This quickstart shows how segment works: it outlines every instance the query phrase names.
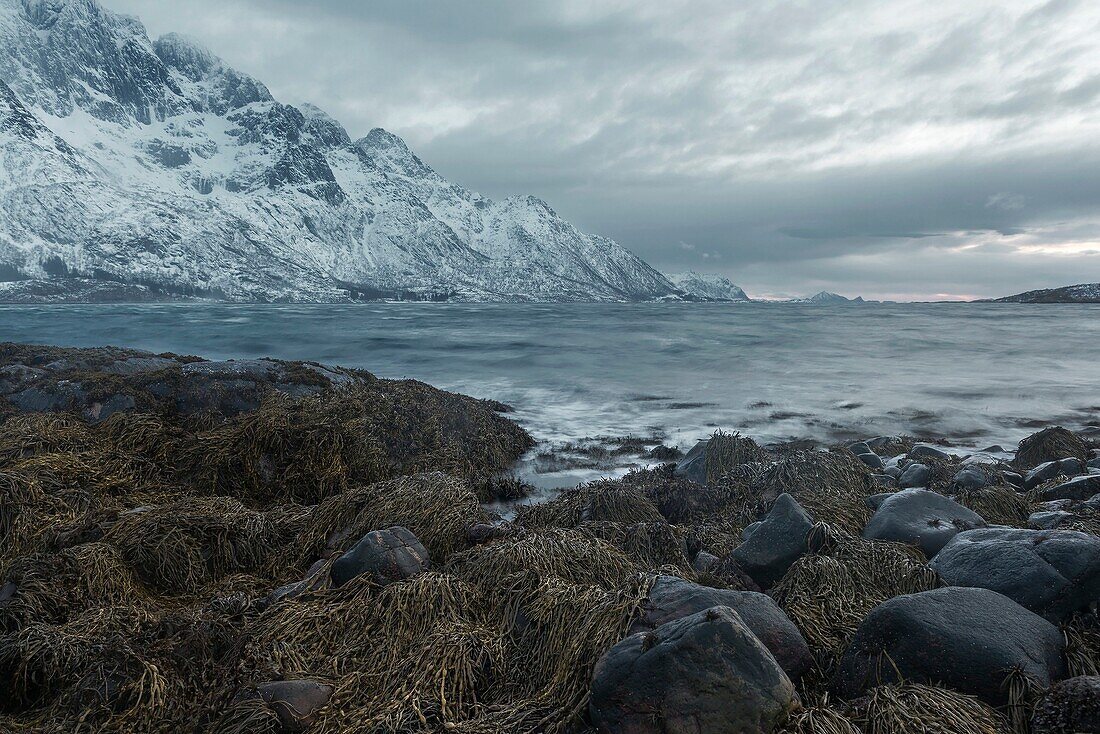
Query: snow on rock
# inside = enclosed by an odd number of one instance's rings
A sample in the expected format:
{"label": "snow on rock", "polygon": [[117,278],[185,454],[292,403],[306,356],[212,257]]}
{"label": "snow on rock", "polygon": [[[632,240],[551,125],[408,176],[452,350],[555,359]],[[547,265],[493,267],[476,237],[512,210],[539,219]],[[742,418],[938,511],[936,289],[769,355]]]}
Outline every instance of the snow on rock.
{"label": "snow on rock", "polygon": [[1068,286],[1059,288],[1035,290],[1011,296],[996,299],[997,302],[1026,303],[1100,303],[1100,283],[1093,283]]}
{"label": "snow on rock", "polygon": [[678,290],[683,291],[686,296],[698,299],[720,301],[746,301],[750,300],[744,291],[725,277],[712,274],[699,274],[692,271],[668,275],[669,279]]}
{"label": "snow on rock", "polygon": [[296,107],[279,103],[261,82],[231,68],[209,50],[175,33],[151,42],[139,21],[107,11],[95,0],[0,0],[0,85],[0,271],[3,280],[71,278],[85,284],[75,288],[39,288],[35,293],[87,293],[86,280],[137,286],[168,295],[210,297],[242,301],[317,301],[383,297],[513,301],[645,300],[674,295],[677,289],[661,274],[612,240],[580,232],[536,197],[513,197],[495,202],[447,181],[416,156],[399,137],[379,128],[355,142],[338,122],[313,105]]}

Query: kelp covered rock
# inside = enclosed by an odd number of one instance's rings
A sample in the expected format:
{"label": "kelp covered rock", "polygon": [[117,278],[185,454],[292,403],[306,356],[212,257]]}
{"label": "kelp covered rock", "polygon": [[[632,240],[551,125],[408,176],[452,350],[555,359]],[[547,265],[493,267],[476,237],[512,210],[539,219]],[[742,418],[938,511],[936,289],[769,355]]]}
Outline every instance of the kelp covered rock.
{"label": "kelp covered rock", "polygon": [[634,634],[611,648],[598,662],[593,675],[590,711],[596,730],[606,734],[764,734],[773,731],[799,703],[793,686],[775,659],[730,607],[715,607],[667,623],[652,631]]}

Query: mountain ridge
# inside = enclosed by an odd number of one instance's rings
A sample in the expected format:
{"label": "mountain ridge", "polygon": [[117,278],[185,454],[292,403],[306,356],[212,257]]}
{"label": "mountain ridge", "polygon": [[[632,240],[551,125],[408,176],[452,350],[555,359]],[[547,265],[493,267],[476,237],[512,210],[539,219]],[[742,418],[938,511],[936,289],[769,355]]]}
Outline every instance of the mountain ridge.
{"label": "mountain ridge", "polygon": [[1082,284],[1045,289],[1037,289],[995,299],[991,302],[1010,303],[1029,303],[1033,304],[1050,303],[1100,303],[1100,283],[1086,283]]}
{"label": "mountain ridge", "polygon": [[0,274],[3,280],[71,279],[139,286],[174,295],[196,295],[234,301],[317,301],[371,298],[496,301],[632,301],[682,295],[666,277],[611,239],[581,232],[536,196],[514,196],[495,202],[444,179],[393,134],[379,128],[354,141],[339,122],[315,106],[278,103],[263,83],[230,67],[208,49],[176,33],[151,41],[139,20],[105,10],[97,0],[0,0],[0,80],[0,191]]}

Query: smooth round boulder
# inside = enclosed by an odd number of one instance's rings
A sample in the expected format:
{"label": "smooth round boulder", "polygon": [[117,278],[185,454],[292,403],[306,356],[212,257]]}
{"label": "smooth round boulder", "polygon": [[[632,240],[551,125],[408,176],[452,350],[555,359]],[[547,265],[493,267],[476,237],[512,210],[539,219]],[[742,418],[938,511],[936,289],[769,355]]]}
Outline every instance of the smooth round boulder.
{"label": "smooth round boulder", "polygon": [[806,537],[813,524],[813,520],[791,495],[784,493],[778,497],[769,513],[731,554],[736,563],[763,589],[768,589],[780,580],[794,562],[807,551]]}
{"label": "smooth round boulder", "polygon": [[1079,676],[1055,683],[1036,706],[1032,720],[1032,734],[1100,734],[1100,676]]}
{"label": "smooth round boulder", "polygon": [[954,536],[961,531],[986,526],[985,520],[975,512],[940,494],[925,489],[909,488],[890,495],[883,500],[863,531],[863,538],[903,542],[918,546],[930,559]]}
{"label": "smooth round boulder", "polygon": [[1008,692],[1003,683],[1011,670],[1020,670],[1045,688],[1065,675],[1064,639],[1058,627],[998,592],[977,588],[948,587],[896,597],[874,608],[860,624],[838,667],[834,688],[844,698],[853,698],[878,685],[906,682],[939,684],[967,694],[972,694],[995,706],[1007,704]]}
{"label": "smooth round boulder", "polygon": [[931,470],[924,464],[917,462],[906,465],[898,479],[898,484],[902,488],[926,487],[931,479]]}
{"label": "smooth round boulder", "polygon": [[630,633],[652,630],[664,624],[716,606],[731,607],[746,625],[767,648],[790,678],[796,682],[810,669],[814,661],[807,644],[800,631],[771,597],[759,592],[717,589],[696,584],[674,576],[657,576],[630,629]]}
{"label": "smooth round boulder", "polygon": [[1032,611],[1057,624],[1063,621],[1074,612],[1085,609],[1100,598],[1100,538],[1086,533],[1066,530],[1042,530],[1007,528],[984,528],[958,533],[928,564],[951,586],[979,587],[999,592]]}
{"label": "smooth round boulder", "polygon": [[908,452],[907,456],[911,459],[929,458],[944,461],[950,460],[951,456],[946,452],[936,446],[928,444],[917,444]]}
{"label": "smooth round boulder", "polygon": [[293,733],[305,732],[314,724],[321,708],[327,704],[333,692],[333,687],[313,680],[269,681],[256,686],[256,690],[260,697],[275,713],[285,731]]}
{"label": "smooth round boulder", "polygon": [[333,583],[337,586],[341,586],[359,575],[368,574],[374,582],[383,585],[408,578],[427,570],[431,567],[428,552],[412,532],[402,526],[369,532],[350,549],[333,562],[330,573]]}
{"label": "smooth round boulder", "polygon": [[961,468],[953,477],[952,482],[954,486],[964,490],[975,490],[983,488],[992,484],[992,479],[989,474],[977,465],[972,465]]}
{"label": "smooth round boulder", "polygon": [[652,631],[633,634],[613,646],[594,666],[589,711],[593,725],[600,734],[763,734],[773,732],[800,703],[793,685],[769,651],[730,607],[714,607],[664,624]]}

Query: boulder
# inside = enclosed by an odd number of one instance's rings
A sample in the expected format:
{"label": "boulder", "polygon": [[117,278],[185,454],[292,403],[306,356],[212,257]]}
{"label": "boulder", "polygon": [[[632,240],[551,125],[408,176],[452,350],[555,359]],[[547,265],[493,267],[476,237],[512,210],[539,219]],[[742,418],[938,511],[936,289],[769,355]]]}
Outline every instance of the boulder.
{"label": "boulder", "polygon": [[1100,676],[1079,676],[1062,681],[1053,685],[1036,706],[1032,720],[1032,734],[1100,734]]}
{"label": "boulder", "polygon": [[1068,481],[1039,492],[1039,501],[1049,501],[1061,499],[1080,500],[1088,500],[1100,492],[1100,475],[1093,475],[1089,474],[1077,477]]}
{"label": "boulder", "polygon": [[1003,595],[986,589],[950,587],[895,597],[874,608],[861,623],[841,659],[833,686],[842,697],[852,698],[877,685],[905,682],[938,684],[975,696],[995,706],[1006,704],[1009,694],[1003,684],[1009,671],[1020,670],[1045,688],[1065,674],[1063,635],[1056,626]]}
{"label": "boulder", "polygon": [[905,489],[889,496],[884,499],[863,531],[863,538],[896,541],[912,544],[920,547],[927,557],[931,558],[959,532],[985,526],[985,520],[975,512],[942,495],[923,489]]}
{"label": "boulder", "polygon": [[905,467],[898,479],[898,483],[901,488],[926,487],[931,479],[931,470],[925,465],[921,463],[911,463]]}
{"label": "boulder", "polygon": [[667,623],[652,631],[634,634],[616,644],[594,665],[589,710],[594,729],[603,734],[762,734],[774,731],[799,704],[793,685],[773,656],[730,607],[715,607]]}
{"label": "boulder", "polygon": [[1100,469],[1100,457],[1091,459],[1087,463],[1087,467],[1090,469]]}
{"label": "boulder", "polygon": [[704,485],[707,481],[706,450],[710,440],[699,440],[676,465],[674,476],[681,477]]}
{"label": "boulder", "polygon": [[1028,518],[1028,527],[1040,530],[1050,530],[1058,527],[1077,518],[1074,513],[1063,510],[1051,510],[1032,513]]}
{"label": "boulder", "polygon": [[813,659],[807,644],[799,630],[772,598],[762,593],[713,588],[699,585],[674,576],[663,575],[656,578],[630,629],[631,633],[651,630],[676,619],[682,618],[713,607],[729,607],[736,611],[743,622],[771,653],[789,677],[796,682],[813,666]]}
{"label": "boulder", "polygon": [[957,488],[965,490],[975,490],[983,488],[992,484],[992,479],[988,473],[976,465],[972,465],[961,468],[953,477],[952,482]]}
{"label": "boulder", "polygon": [[743,543],[735,548],[731,555],[738,565],[763,589],[769,588],[779,581],[794,562],[807,551],[806,537],[814,522],[801,506],[788,494],[784,493],[778,497],[769,513]]}
{"label": "boulder", "polygon": [[387,584],[410,577],[427,570],[431,566],[427,551],[414,534],[404,527],[396,526],[387,529],[369,532],[333,563],[330,572],[333,583],[340,587],[356,576],[367,573],[377,584]]}
{"label": "boulder", "polygon": [[1084,465],[1078,458],[1066,458],[1041,464],[1032,469],[1025,475],[1023,483],[1024,488],[1029,490],[1045,482],[1058,476],[1075,476],[1084,472]]}
{"label": "boulder", "polygon": [[720,558],[706,551],[699,551],[692,561],[692,569],[698,573],[707,573],[721,561]]}
{"label": "boulder", "polygon": [[262,700],[275,712],[284,730],[294,734],[307,731],[315,722],[320,709],[327,704],[333,692],[333,687],[313,680],[293,680],[268,682],[257,685],[257,692]]}
{"label": "boulder", "polygon": [[865,454],[874,454],[873,450],[867,442],[860,441],[852,443],[847,446],[847,449],[857,456]]}
{"label": "boulder", "polygon": [[884,470],[885,466],[881,458],[875,454],[868,452],[868,453],[857,454],[858,459],[874,471],[880,472]]}
{"label": "boulder", "polygon": [[1100,598],[1100,537],[1070,530],[1041,530],[1006,528],[985,528],[958,533],[929,564],[949,585],[984,588],[999,592],[1056,624]]}
{"label": "boulder", "polygon": [[951,459],[951,455],[934,445],[926,444],[917,444],[907,454],[908,458],[915,460],[925,458],[947,461]]}

